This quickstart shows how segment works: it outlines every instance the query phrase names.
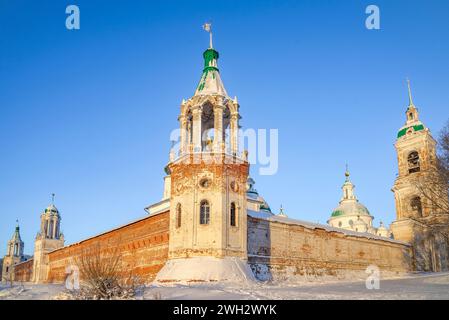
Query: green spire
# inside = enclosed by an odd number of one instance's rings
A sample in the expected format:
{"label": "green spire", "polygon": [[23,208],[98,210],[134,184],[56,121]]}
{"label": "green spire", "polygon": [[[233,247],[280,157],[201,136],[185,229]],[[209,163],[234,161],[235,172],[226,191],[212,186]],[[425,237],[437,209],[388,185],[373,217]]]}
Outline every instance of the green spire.
{"label": "green spire", "polygon": [[213,48],[212,43],[212,39],[211,24],[207,22],[203,27],[210,35],[210,44],[208,49],[204,51],[203,55],[204,61],[204,66],[201,78],[198,85],[196,90],[195,95],[217,95],[228,96],[221,79],[218,67],[217,61],[219,57],[219,53]]}
{"label": "green spire", "polygon": [[17,218],[16,221],[16,225],[15,230],[13,236],[11,240],[15,241],[18,240],[20,241],[21,239],[20,235],[20,231],[19,222]]}

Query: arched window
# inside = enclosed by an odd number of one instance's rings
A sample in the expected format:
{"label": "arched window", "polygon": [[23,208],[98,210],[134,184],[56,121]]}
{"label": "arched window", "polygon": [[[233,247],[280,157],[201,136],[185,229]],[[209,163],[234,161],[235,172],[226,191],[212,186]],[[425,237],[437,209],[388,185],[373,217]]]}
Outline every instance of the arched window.
{"label": "arched window", "polygon": [[45,221],[44,224],[44,232],[43,236],[47,236],[48,230],[48,221]]}
{"label": "arched window", "polygon": [[342,227],[342,223],[343,222],[339,221],[338,226],[341,227]]}
{"label": "arched window", "polygon": [[415,216],[420,217],[422,217],[422,205],[420,197],[415,197],[411,199],[410,205]]}
{"label": "arched window", "polygon": [[212,146],[214,138],[214,133],[215,117],[214,108],[211,103],[208,102],[202,106],[201,119],[201,140],[202,150],[207,151],[212,151]]}
{"label": "arched window", "polygon": [[420,161],[418,152],[414,151],[408,155],[408,156],[407,160],[409,173],[419,172],[420,170]]}
{"label": "arched window", "polygon": [[230,225],[232,226],[236,226],[236,213],[237,215],[236,208],[236,204],[233,202],[232,201],[230,208]]}
{"label": "arched window", "polygon": [[191,110],[189,110],[186,117],[186,123],[187,137],[187,141],[186,145],[188,146],[189,144],[193,143],[193,118]]}
{"label": "arched window", "polygon": [[48,236],[49,238],[53,238],[53,234],[54,222],[51,220],[49,224]]}
{"label": "arched window", "polygon": [[203,200],[200,205],[200,224],[205,225],[209,224],[210,218],[210,206],[208,201],[204,200]]}
{"label": "arched window", "polygon": [[176,207],[176,228],[180,228],[181,226],[181,215],[182,211],[181,208],[181,204],[178,203]]}

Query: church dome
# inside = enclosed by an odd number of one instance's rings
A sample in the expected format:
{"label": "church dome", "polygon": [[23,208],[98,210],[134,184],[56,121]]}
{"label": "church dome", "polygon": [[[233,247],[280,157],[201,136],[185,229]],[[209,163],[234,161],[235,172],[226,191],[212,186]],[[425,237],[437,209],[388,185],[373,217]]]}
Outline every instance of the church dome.
{"label": "church dome", "polygon": [[58,214],[59,214],[59,212],[57,208],[52,204],[45,209],[45,213]]}
{"label": "church dome", "polygon": [[259,195],[257,191],[254,187],[255,183],[254,179],[253,179],[250,177],[248,177],[247,182],[246,188],[247,190],[247,195],[252,198],[255,199],[256,199],[260,196]]}
{"label": "church dome", "polygon": [[346,215],[355,215],[353,216],[361,215],[365,215],[370,216],[370,214],[368,210],[364,205],[357,201],[353,201],[349,202],[341,202],[339,206],[333,210],[331,216],[334,217]]}
{"label": "church dome", "polygon": [[355,195],[354,191],[355,187],[350,180],[350,176],[348,168],[345,173],[345,181],[342,187],[343,195],[337,207],[332,212],[328,222],[331,226],[361,232],[366,232],[372,228],[372,222],[373,218],[367,208],[361,203],[359,201]]}

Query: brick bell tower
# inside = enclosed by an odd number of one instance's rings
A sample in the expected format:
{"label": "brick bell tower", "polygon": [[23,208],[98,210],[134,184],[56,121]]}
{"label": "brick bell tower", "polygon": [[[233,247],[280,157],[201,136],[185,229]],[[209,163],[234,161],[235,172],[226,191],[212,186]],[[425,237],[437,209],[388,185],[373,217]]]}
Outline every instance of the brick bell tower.
{"label": "brick bell tower", "polygon": [[[442,234],[440,235],[439,228],[449,228],[449,215],[441,212],[432,202],[422,196],[418,184],[432,179],[436,173],[437,158],[436,153],[436,142],[430,132],[419,119],[418,109],[413,103],[409,80],[408,84],[409,104],[406,111],[406,123],[398,132],[395,146],[397,153],[399,171],[392,190],[394,192],[397,218],[391,225],[391,230],[395,239],[404,241],[412,244],[414,248],[414,260],[416,270],[433,271],[447,270],[449,263],[449,259],[447,251],[447,244]],[[447,193],[439,196],[447,197]]]}
{"label": "brick bell tower", "polygon": [[232,99],[228,96],[221,79],[217,63],[220,54],[213,48],[210,24],[203,26],[210,34],[210,47],[203,53],[204,63],[203,72],[194,96],[187,101],[183,100],[179,117],[180,129],[180,139],[179,150],[171,150],[170,161],[165,170],[171,176],[170,207],[169,260],[157,277],[159,281],[215,281],[230,280],[230,273],[232,269],[232,277],[246,278],[253,276],[247,265],[247,236],[246,183],[248,178],[249,168],[245,152],[240,152],[238,142],[239,118],[239,105],[236,98]]}

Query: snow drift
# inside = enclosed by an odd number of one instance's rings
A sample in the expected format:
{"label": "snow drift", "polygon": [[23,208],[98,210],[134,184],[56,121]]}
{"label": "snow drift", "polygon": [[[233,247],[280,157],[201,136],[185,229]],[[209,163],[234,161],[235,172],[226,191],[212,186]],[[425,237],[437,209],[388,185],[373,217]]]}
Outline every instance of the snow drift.
{"label": "snow drift", "polygon": [[164,267],[158,273],[155,280],[156,283],[179,282],[213,282],[220,281],[237,282],[239,283],[257,281],[256,280],[247,262],[238,258],[228,257],[224,258],[204,257],[194,257],[190,258],[168,260]]}

